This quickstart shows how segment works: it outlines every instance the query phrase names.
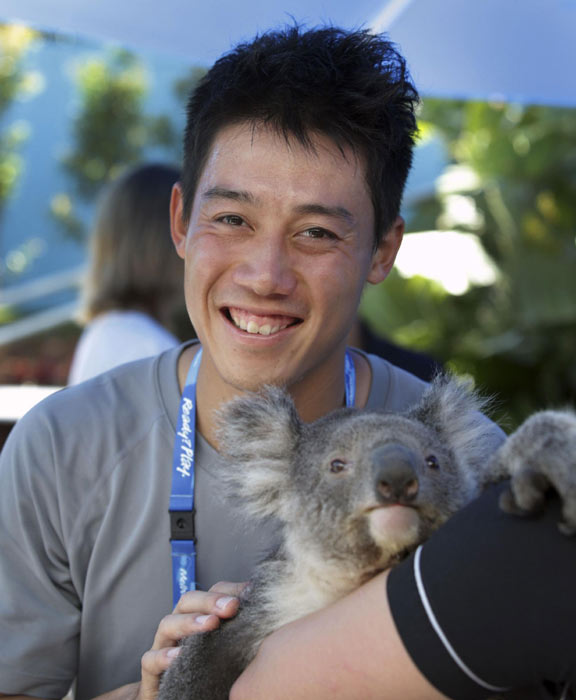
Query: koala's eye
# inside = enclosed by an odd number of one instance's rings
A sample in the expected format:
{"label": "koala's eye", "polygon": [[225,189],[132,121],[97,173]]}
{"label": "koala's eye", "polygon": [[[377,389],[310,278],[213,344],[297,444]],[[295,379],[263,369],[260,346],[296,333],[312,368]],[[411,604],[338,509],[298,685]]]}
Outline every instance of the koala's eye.
{"label": "koala's eye", "polygon": [[428,455],[425,459],[426,464],[429,468],[437,470],[440,466],[438,460],[435,455]]}
{"label": "koala's eye", "polygon": [[338,459],[333,459],[330,464],[330,473],[341,473],[347,469],[347,464],[344,460]]}

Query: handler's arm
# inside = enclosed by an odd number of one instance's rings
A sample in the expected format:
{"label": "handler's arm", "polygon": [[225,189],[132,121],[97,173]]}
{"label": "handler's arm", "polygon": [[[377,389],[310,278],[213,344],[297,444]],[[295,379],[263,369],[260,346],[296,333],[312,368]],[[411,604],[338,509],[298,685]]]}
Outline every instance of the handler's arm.
{"label": "handler's arm", "polygon": [[445,697],[479,700],[512,689],[534,688],[545,682],[576,687],[576,669],[573,652],[576,647],[576,538],[559,534],[557,523],[561,517],[561,499],[551,499],[540,517],[524,519],[502,513],[497,504],[505,484],[489,488],[482,496],[452,517],[423,547],[387,574],[380,575],[338,603],[277,631],[264,642],[257,657],[233,689],[232,700],[293,699],[303,698],[348,700],[398,698],[429,700]]}
{"label": "handler's arm", "polygon": [[417,669],[406,651],[398,634],[387,603],[386,588],[387,572],[377,576],[361,588],[333,605],[283,627],[264,641],[254,661],[235,684],[230,695],[231,700],[332,700],[365,700],[401,697],[405,700],[440,700],[446,697],[433,688]]}

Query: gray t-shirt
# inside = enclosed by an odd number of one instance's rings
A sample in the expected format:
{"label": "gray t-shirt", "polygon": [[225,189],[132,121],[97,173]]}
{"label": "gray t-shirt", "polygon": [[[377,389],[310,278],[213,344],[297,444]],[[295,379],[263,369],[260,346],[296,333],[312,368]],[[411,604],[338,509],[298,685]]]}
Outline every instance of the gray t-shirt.
{"label": "gray t-shirt", "polygon": [[[52,395],[19,421],[3,449],[0,462],[0,692],[61,698],[77,677],[77,699],[85,700],[140,678],[140,656],[150,648],[160,619],[172,610],[171,558],[168,509],[171,482],[172,452],[180,395],[176,369],[182,346],[154,358],[134,362]],[[215,464],[218,454],[198,435],[196,485],[197,576],[200,589],[222,580],[245,581],[259,556],[273,541],[276,528],[237,523],[237,516],[221,498]],[[404,409],[421,397],[425,383],[375,356],[368,356],[373,378],[368,407],[396,411]]]}

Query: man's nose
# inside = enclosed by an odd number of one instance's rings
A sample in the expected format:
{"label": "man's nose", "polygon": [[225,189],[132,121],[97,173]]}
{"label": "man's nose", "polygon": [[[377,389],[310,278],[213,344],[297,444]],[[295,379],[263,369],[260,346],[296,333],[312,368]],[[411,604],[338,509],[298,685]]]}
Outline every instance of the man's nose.
{"label": "man's nose", "polygon": [[296,285],[296,275],[293,268],[293,261],[287,246],[275,236],[270,238],[255,236],[253,245],[246,251],[243,259],[235,271],[235,281],[242,286],[246,287],[259,296],[288,295],[293,291]]}

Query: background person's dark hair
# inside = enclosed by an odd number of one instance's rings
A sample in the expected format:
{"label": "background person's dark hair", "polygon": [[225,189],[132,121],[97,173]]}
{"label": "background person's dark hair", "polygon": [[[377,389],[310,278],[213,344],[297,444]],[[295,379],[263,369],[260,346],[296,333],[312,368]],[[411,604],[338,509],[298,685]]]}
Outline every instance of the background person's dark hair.
{"label": "background person's dark hair", "polygon": [[364,30],[348,31],[330,27],[304,31],[296,25],[282,30],[269,32],[248,43],[240,45],[217,61],[192,94],[188,104],[188,118],[184,141],[184,160],[182,176],[184,219],[189,220],[197,183],[216,135],[223,127],[240,122],[269,125],[289,140],[292,136],[308,148],[312,146],[310,137],[315,131],[328,136],[340,147],[349,146],[366,162],[366,177],[375,212],[376,243],[390,227],[399,213],[403,191],[412,160],[412,154],[417,126],[414,112],[418,96],[402,57],[387,38]]}
{"label": "background person's dark hair", "polygon": [[165,326],[171,326],[171,317],[183,302],[183,262],[175,252],[170,233],[169,205],[173,184],[179,179],[180,171],[176,167],[160,164],[148,164],[135,167],[122,175],[107,188],[100,202],[90,241],[90,263],[83,291],[82,322],[90,321],[102,312],[113,310],[142,310]]}

